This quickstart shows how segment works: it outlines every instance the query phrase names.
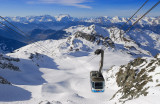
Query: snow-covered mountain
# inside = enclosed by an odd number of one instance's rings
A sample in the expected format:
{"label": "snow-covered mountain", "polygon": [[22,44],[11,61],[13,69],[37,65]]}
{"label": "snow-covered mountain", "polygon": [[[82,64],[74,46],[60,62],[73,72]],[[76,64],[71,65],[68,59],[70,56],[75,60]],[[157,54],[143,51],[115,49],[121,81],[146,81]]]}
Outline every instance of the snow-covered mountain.
{"label": "snow-covered mountain", "polygon": [[[28,33],[32,35],[28,35],[31,40],[29,41],[35,41],[49,39],[54,39],[56,40],[68,37],[68,36],[72,36],[70,38],[74,36],[74,38],[77,37],[86,38],[84,39],[92,41],[98,44],[102,44],[108,46],[109,46],[117,50],[120,50],[128,52],[129,54],[136,55],[151,55],[155,56],[156,54],[160,52],[159,48],[160,46],[159,39],[160,41],[160,35],[148,30],[135,29],[124,35],[124,36],[119,34],[123,34],[123,31],[120,32],[118,28],[114,27],[108,28],[96,25],[84,26],[86,25],[80,25],[76,26],[72,26],[66,29],[56,31],[51,29],[44,30],[42,29],[35,29],[30,33]],[[15,40],[26,41],[22,39],[21,39],[17,33],[16,36],[12,37],[14,35],[7,33],[10,36],[6,35],[7,38],[17,39]],[[3,30],[0,30],[1,34],[0,35],[5,36],[5,34]],[[25,39],[27,38],[22,37]]]}
{"label": "snow-covered mountain", "polygon": [[[136,44],[134,40],[132,40],[128,37],[117,39],[119,37],[117,35],[113,36],[116,38],[111,37],[114,35],[109,35],[110,30],[94,25],[88,27],[82,26],[71,27],[65,30],[67,32],[71,34],[69,38],[57,40],[50,40],[40,41],[26,46],[6,55],[0,55],[4,58],[0,59],[2,64],[8,65],[8,63],[12,64],[20,70],[18,71],[14,71],[7,67],[0,68],[0,82],[4,82],[0,86],[1,87],[0,92],[1,93],[0,98],[0,103],[6,104],[9,103],[14,104],[18,103],[27,104],[29,103],[48,104],[106,104],[104,103],[111,104],[115,103],[120,104],[124,103],[127,104],[134,104],[140,102],[147,103],[149,97],[154,97],[154,100],[149,100],[150,103],[158,104],[159,97],[159,60],[160,56],[158,54],[155,58],[149,57],[134,59],[134,55],[128,54],[129,51],[122,51],[119,49],[114,49],[118,46],[112,47],[108,45],[105,51],[104,58],[103,76],[104,76],[106,80],[105,93],[91,93],[90,79],[89,75],[90,71],[99,69],[99,64],[100,56],[96,56],[93,54],[95,50],[102,47],[103,42],[109,43],[107,40],[114,40],[116,42],[113,44],[120,44],[124,45],[131,41],[129,45],[135,45],[139,48]],[[95,35],[95,41],[91,38],[89,38]],[[100,40],[99,45],[96,40]],[[106,40],[102,37],[108,37]],[[124,80],[123,83],[120,79]]]}
{"label": "snow-covered mountain", "polygon": [[73,19],[70,15],[66,14],[65,15],[63,14],[58,15],[60,16],[55,16],[56,20],[57,21],[62,22],[66,22],[74,20]]}
{"label": "snow-covered mountain", "polygon": [[133,30],[127,34],[127,35],[139,45],[139,47],[150,52],[153,56],[158,55],[156,54],[160,53],[160,35],[153,32],[149,30],[135,29],[137,30]]}
{"label": "snow-covered mountain", "polygon": [[[76,38],[78,39],[74,39],[74,44],[68,39],[39,41],[33,44],[28,45],[17,50],[13,53],[8,54],[2,57],[18,58],[20,60],[17,62],[11,61],[15,66],[19,68],[20,71],[13,71],[6,67],[5,69],[0,68],[0,75],[3,79],[2,80],[8,81],[12,85],[5,83],[0,85],[1,86],[0,93],[4,93],[0,95],[0,103],[7,103],[11,101],[12,104],[20,102],[24,104],[31,103],[35,103],[46,104],[49,102],[52,104],[64,103],[69,104],[85,104],[83,103],[91,104],[95,104],[99,103],[106,102],[106,98],[108,95],[108,93],[99,94],[95,94],[91,92],[89,80],[89,71],[98,69],[99,57],[95,57],[92,52],[101,46],[97,45],[97,44],[81,38]],[[118,52],[109,51],[107,48],[105,55],[106,56],[105,61],[110,61],[104,67],[108,67],[112,66],[112,62],[114,62],[118,65],[125,64],[131,59],[130,55],[124,53]],[[118,63],[116,59],[118,57],[122,60]],[[91,63],[87,63],[94,57]],[[3,62],[8,61],[3,59],[1,61]],[[110,58],[114,58],[111,63]],[[9,92],[13,92],[10,95]],[[16,97],[15,94],[19,94]],[[97,99],[98,96],[98,101]]]}
{"label": "snow-covered mountain", "polygon": [[[49,29],[56,30],[56,31],[68,28],[72,26],[82,25],[89,26],[93,24],[95,24],[99,26],[103,26],[109,28],[113,27],[117,27],[119,28],[129,19],[125,17],[120,17],[116,16],[114,17],[102,16],[104,17],[86,18],[87,17],[81,18],[71,17],[71,16],[66,14],[64,15],[62,14],[58,16],[43,15],[41,16],[31,16],[21,17],[17,16],[15,17],[3,17],[5,18],[9,21],[13,23],[16,26],[22,30],[27,34],[30,35],[31,31],[35,30],[36,29],[48,30]],[[159,31],[160,25],[160,17],[146,17],[144,18],[138,22],[139,23],[132,28],[133,30],[138,28],[139,29],[143,29],[150,30],[158,34],[160,33],[160,29]],[[125,30],[129,26],[135,22],[138,18],[139,17],[135,17],[122,29]],[[3,23],[7,24],[9,27],[9,24],[5,22]],[[5,21],[1,19],[0,19],[0,21]]]}
{"label": "snow-covered mountain", "polygon": [[[78,36],[82,38],[84,38],[84,37],[88,40],[89,38],[92,42],[94,40],[95,43],[99,43],[99,42],[104,45],[105,43],[106,45],[107,46],[114,47],[115,50],[119,50],[124,51],[128,53],[136,56],[137,55],[152,55],[154,56],[160,52],[160,47],[159,49],[160,43],[160,35],[155,33],[148,30],[143,31],[140,29],[139,31],[137,30],[130,31],[129,33],[125,34],[124,35],[122,30],[121,33],[118,28],[111,28],[101,27],[96,25],[92,25],[88,27],[86,26],[81,25],[79,26],[74,26],[64,30],[66,31],[66,32],[71,34],[75,34],[72,36]],[[85,33],[87,34],[82,34]],[[123,35],[120,35],[121,34]]]}
{"label": "snow-covered mountain", "polygon": [[[4,54],[0,54],[0,104],[9,104],[7,103],[15,104],[19,103],[24,104],[107,104],[129,104],[148,103],[159,104],[159,92],[160,88],[159,81],[160,76],[159,72],[160,66],[160,44],[160,35],[149,30],[145,29],[134,29],[125,35],[123,30],[119,31],[119,28],[115,27],[108,27],[96,24],[99,23],[121,23],[126,20],[125,18],[115,17],[106,17],[93,19],[80,19],[85,25],[65,26],[63,24],[67,21],[77,21],[68,15],[61,15],[57,17],[47,16],[44,19],[43,16],[32,18],[28,17],[28,20],[24,18],[22,24],[20,22],[21,17],[12,19],[18,24],[25,25],[31,24],[41,28],[37,28],[31,31],[31,35],[27,35],[34,40],[45,39],[49,39],[35,42],[15,50],[13,53]],[[92,93],[90,83],[90,71],[97,70],[99,69],[99,64],[100,56],[96,56],[94,53],[95,50],[100,48],[104,49],[104,60],[103,71],[102,73],[105,79],[105,93]],[[63,26],[62,29],[56,31],[44,26],[56,25]],[[151,25],[156,17],[151,20],[147,18],[143,19]],[[11,44],[15,45],[16,41],[10,41],[7,48],[11,46]],[[18,38],[10,36],[14,34],[8,33],[10,38]],[[154,100],[150,100],[150,98],[154,98]],[[146,23],[143,20],[142,24]],[[157,53],[158,55],[153,58]],[[53,23],[52,21],[57,21]],[[36,24],[40,22],[37,26]],[[0,31],[2,33],[5,31]],[[136,58],[141,57],[143,58]]]}
{"label": "snow-covered mountain", "polygon": [[[91,18],[84,18],[86,17],[82,18],[72,17],[70,15],[66,14],[61,14],[58,16],[43,15],[41,16],[30,16],[22,17],[18,16],[14,17],[6,17],[4,18],[8,20],[9,21],[13,22],[28,23],[32,23],[36,22],[34,23],[43,22],[68,22],[73,21],[78,22],[76,21],[81,22],[87,22],[98,23],[107,24],[116,23],[120,23],[120,24],[125,22],[129,19],[128,18],[115,16],[116,17],[110,17],[106,16]],[[156,25],[160,24],[160,17],[146,17],[141,20],[140,20],[139,24],[144,25]],[[138,19],[138,17],[133,18],[130,22],[131,23],[132,23]],[[1,18],[0,20],[2,21]]]}

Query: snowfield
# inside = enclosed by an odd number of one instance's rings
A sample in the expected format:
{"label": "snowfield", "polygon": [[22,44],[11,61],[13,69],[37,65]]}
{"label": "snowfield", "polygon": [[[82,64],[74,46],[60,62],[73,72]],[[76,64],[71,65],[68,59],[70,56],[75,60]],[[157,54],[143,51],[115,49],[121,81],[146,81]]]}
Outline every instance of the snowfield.
{"label": "snowfield", "polygon": [[[115,91],[110,85],[106,85],[104,93],[91,93],[90,79],[89,75],[91,70],[98,70],[99,66],[100,56],[95,56],[92,52],[88,52],[89,55],[85,56],[81,51],[73,52],[71,50],[72,55],[68,54],[66,49],[65,53],[63,48],[55,51],[56,47],[59,47],[59,44],[64,42],[65,40],[58,41],[49,40],[45,41],[38,42],[42,46],[47,44],[48,51],[52,52],[53,50],[56,55],[50,56],[47,52],[43,52],[34,44],[29,45],[22,48],[13,53],[7,55],[16,58],[20,58],[21,61],[17,64],[20,68],[22,72],[14,72],[7,71],[13,74],[10,76],[6,76],[7,79],[13,83],[13,86],[9,85],[2,85],[0,86],[10,89],[8,90],[15,89],[11,94],[7,93],[7,89],[0,89],[0,92],[6,94],[6,96],[2,94],[0,95],[1,103],[6,104],[4,103],[23,104],[47,104],[48,101],[52,104],[104,104],[114,95]],[[120,52],[114,52],[111,50],[106,50],[105,53],[103,72],[105,73],[107,69],[114,65],[120,65],[128,63],[132,59],[130,55],[124,54]],[[40,53],[32,59],[29,59],[31,53],[36,52]],[[79,54],[79,57],[75,57],[75,55]],[[99,46],[94,46],[97,47]]]}

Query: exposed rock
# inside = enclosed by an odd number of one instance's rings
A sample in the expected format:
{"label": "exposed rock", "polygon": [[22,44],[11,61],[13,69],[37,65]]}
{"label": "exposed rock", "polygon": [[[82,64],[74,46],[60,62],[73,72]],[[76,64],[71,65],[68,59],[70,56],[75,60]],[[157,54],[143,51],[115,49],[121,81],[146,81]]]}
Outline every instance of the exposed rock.
{"label": "exposed rock", "polygon": [[0,68],[5,69],[13,70],[16,71],[20,71],[19,67],[18,67],[11,63],[14,62],[18,62],[21,60],[17,58],[13,58],[6,56],[5,56],[1,54],[0,55]]}
{"label": "exposed rock", "polygon": [[29,57],[29,59],[33,60],[31,61],[35,63],[35,65],[39,67],[40,65],[39,61],[42,61],[44,57],[43,56],[42,54],[36,52],[35,54],[31,53]]}
{"label": "exposed rock", "polygon": [[37,53],[33,54],[31,53],[29,57],[29,59],[34,59],[32,58],[40,59],[38,58],[42,55],[36,52]]}
{"label": "exposed rock", "polygon": [[63,104],[61,102],[57,101],[50,101],[44,100],[46,101],[42,101],[38,104]]}
{"label": "exposed rock", "polygon": [[[148,92],[149,94],[148,90],[151,86],[148,85],[148,83],[153,83],[152,86],[153,87],[159,87],[160,85],[159,86],[160,81],[157,79],[156,81],[154,77],[159,75],[160,78],[159,70],[158,69],[160,65],[160,60],[156,58],[151,59],[145,58],[139,58],[135,59],[126,65],[121,65],[116,73],[115,79],[118,87],[120,87],[120,89],[115,93],[111,99],[118,98],[120,102],[125,102],[125,101],[137,98],[140,96],[147,96]],[[114,68],[113,67],[106,73],[110,73]],[[108,75],[107,80],[109,80],[109,78],[114,78],[109,76]],[[154,84],[155,83],[157,84]]]}
{"label": "exposed rock", "polygon": [[2,77],[0,75],[0,84],[11,84],[11,83]]}
{"label": "exposed rock", "polygon": [[156,55],[155,58],[156,58],[160,59],[160,53]]}
{"label": "exposed rock", "polygon": [[[13,62],[19,62],[20,60],[21,59],[9,57],[2,54],[0,54],[0,70],[3,70],[1,69],[6,70],[20,71],[19,67],[14,65]],[[0,84],[12,84],[8,81],[6,80],[8,79],[6,79],[1,76],[0,77]]]}
{"label": "exposed rock", "polygon": [[110,47],[114,48],[115,46],[114,47],[114,42],[108,37],[104,37],[95,33],[91,34],[89,34],[78,31],[78,32],[75,33],[75,38],[78,38],[79,37],[87,40],[92,42],[96,42],[97,44],[101,44],[100,43],[107,47],[109,46]]}
{"label": "exposed rock", "polygon": [[21,60],[19,58],[15,58],[7,57],[3,56],[3,54],[0,54],[0,60],[4,60],[11,61],[19,62]]}

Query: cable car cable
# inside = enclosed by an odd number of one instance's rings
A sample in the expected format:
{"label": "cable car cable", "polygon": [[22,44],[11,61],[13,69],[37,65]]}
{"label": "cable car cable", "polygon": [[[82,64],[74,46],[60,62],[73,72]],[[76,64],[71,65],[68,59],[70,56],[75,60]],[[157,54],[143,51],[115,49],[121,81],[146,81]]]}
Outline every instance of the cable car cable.
{"label": "cable car cable", "polygon": [[[150,9],[142,16],[133,24],[131,24],[133,25],[129,27],[125,32],[125,33],[129,32],[130,29],[140,20],[145,16],[152,10],[160,3],[160,1],[159,1]],[[102,48],[105,47],[104,52],[107,47],[103,46]],[[94,58],[95,58],[95,57],[94,56]],[[93,59],[92,58],[92,60],[93,60]]]}
{"label": "cable car cable", "polygon": [[160,1],[159,1],[152,7],[144,14],[136,21],[123,33],[125,33],[129,32],[132,27],[137,23],[140,21],[138,20],[140,20],[145,16],[158,5],[160,4]]}
{"label": "cable car cable", "polygon": [[1,18],[11,25],[24,34],[26,34],[24,32],[14,25],[4,18],[5,17],[0,16],[0,18]]}
{"label": "cable car cable", "polygon": [[[20,35],[24,36],[24,37],[28,37],[29,41],[30,39],[30,38],[27,34],[17,27],[4,18],[5,17],[0,16],[0,18],[1,18],[11,25],[12,26],[16,28],[18,30],[24,34],[25,35],[23,35],[20,33],[14,30],[8,26],[1,22],[0,23],[4,25],[8,28],[17,33]],[[45,48],[47,47],[41,46],[39,45],[39,47],[41,47],[46,51],[52,54],[53,56],[53,53],[48,51],[49,50]],[[32,43],[37,45],[38,45],[38,43]]]}
{"label": "cable car cable", "polygon": [[145,3],[146,5],[149,0],[146,0],[144,4],[143,2],[143,4],[131,17],[127,20],[128,21],[123,24],[125,25],[122,25],[120,29],[115,33],[117,34],[120,30],[121,32],[121,28],[122,30],[124,26],[137,14],[145,5]]}
{"label": "cable car cable", "polygon": [[[0,22],[0,24],[6,27],[16,33],[24,37],[27,37],[28,39],[31,39],[28,36],[23,35],[20,33],[16,31],[5,24],[4,23]],[[35,44],[36,46],[41,47],[39,48],[43,52],[45,50],[46,52],[51,53],[52,56],[53,56],[53,53],[52,52],[48,51],[48,49],[45,47],[41,45],[40,45],[37,42],[36,43],[32,43]],[[6,29],[6,31],[11,32],[10,31]],[[11,23],[10,24],[11,24]],[[4,29],[4,28],[3,28]],[[42,49],[41,49],[42,48]]]}
{"label": "cable car cable", "polygon": [[22,36],[23,36],[23,35],[11,28],[5,24],[1,22],[0,23],[1,25],[5,26],[9,29]]}

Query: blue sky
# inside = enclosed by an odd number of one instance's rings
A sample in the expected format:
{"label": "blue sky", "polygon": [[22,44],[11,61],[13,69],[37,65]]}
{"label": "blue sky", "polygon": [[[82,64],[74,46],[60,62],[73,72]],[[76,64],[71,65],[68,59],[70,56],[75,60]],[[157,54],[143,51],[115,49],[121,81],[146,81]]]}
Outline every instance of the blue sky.
{"label": "blue sky", "polygon": [[[87,17],[106,16],[130,16],[147,0],[0,0],[0,15],[5,16],[17,16],[44,15],[48,14],[54,16],[61,14],[69,14],[74,17]],[[141,11],[138,15],[140,15],[146,11],[159,0],[150,0],[147,4]],[[159,5],[148,15],[151,16],[160,16],[160,5]]]}

